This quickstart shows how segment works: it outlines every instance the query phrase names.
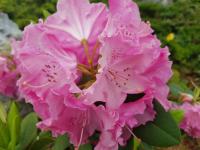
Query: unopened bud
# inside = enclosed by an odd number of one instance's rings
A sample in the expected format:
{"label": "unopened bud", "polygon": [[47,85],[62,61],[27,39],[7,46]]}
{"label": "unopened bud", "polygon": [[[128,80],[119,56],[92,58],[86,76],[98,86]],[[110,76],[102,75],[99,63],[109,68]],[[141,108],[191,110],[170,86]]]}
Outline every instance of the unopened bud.
{"label": "unopened bud", "polygon": [[192,102],[193,98],[194,97],[190,94],[186,93],[181,93],[180,96],[180,100],[184,102]]}

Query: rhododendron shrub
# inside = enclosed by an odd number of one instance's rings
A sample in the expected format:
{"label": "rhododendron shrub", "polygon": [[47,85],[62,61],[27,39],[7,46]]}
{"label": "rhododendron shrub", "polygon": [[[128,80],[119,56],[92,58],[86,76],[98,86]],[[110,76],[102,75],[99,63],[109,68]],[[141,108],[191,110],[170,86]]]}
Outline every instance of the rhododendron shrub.
{"label": "rhododendron shrub", "polygon": [[[56,136],[66,133],[69,135],[70,141],[77,149],[82,144],[90,142],[90,138],[95,134],[99,134],[99,140],[94,142],[94,146],[96,150],[117,150],[119,145],[124,146],[131,137],[135,136],[132,130],[140,126],[145,126],[147,122],[155,120],[158,112],[154,108],[153,102],[158,101],[167,111],[170,107],[170,103],[167,99],[169,89],[167,85],[167,82],[171,76],[171,63],[168,58],[169,54],[168,48],[161,48],[161,43],[153,33],[150,24],[141,20],[138,6],[130,0],[109,0],[109,7],[102,3],[91,3],[87,0],[59,0],[57,6],[57,12],[50,16],[45,21],[41,20],[36,24],[31,24],[26,27],[24,31],[22,40],[13,42],[13,52],[15,60],[20,77],[17,83],[20,94],[27,102],[31,103],[41,119],[37,126],[43,130],[50,130]],[[162,114],[167,113],[163,109]],[[167,146],[175,144],[173,142]]]}

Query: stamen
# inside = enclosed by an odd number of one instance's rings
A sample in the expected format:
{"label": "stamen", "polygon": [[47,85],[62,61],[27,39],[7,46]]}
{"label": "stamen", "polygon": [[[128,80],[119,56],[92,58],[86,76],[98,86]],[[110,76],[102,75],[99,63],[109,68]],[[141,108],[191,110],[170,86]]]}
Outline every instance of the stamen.
{"label": "stamen", "polygon": [[88,64],[92,66],[92,61],[89,54],[89,48],[88,43],[86,39],[83,39],[81,42],[84,47],[84,49],[88,62]]}
{"label": "stamen", "polygon": [[84,127],[82,127],[80,138],[77,148],[78,150],[80,146],[82,141],[84,129]]}
{"label": "stamen", "polygon": [[138,138],[126,124],[125,126],[126,128],[131,134],[138,143],[141,143],[141,139]]}
{"label": "stamen", "polygon": [[100,45],[100,43],[101,42],[97,41],[94,47],[91,59],[93,63],[94,59],[96,52]]}
{"label": "stamen", "polygon": [[127,81],[129,81],[127,80],[129,79],[124,76],[120,74],[117,74],[118,77]]}
{"label": "stamen", "polygon": [[108,70],[108,71],[113,78],[114,79],[116,79],[116,77],[114,73],[112,71]]}
{"label": "stamen", "polygon": [[131,134],[134,138],[138,139],[134,133],[132,131],[126,124],[125,127]]}
{"label": "stamen", "polygon": [[83,66],[78,64],[77,67],[81,72],[87,75],[92,75],[90,76],[94,75],[88,70],[86,69],[88,68],[83,67]]}
{"label": "stamen", "polygon": [[77,150],[78,150],[82,142],[83,135],[84,129],[86,125],[87,121],[87,115],[86,117],[87,113],[86,111],[85,118],[85,119],[83,123],[80,137],[79,142],[77,148],[76,146]]}
{"label": "stamen", "polygon": [[28,86],[34,88],[41,88],[47,86],[49,83],[48,82],[40,85],[33,85],[29,84],[25,81],[21,84],[24,86]]}
{"label": "stamen", "polygon": [[[125,76],[121,74],[119,73],[121,72],[110,70],[108,70],[109,74],[113,77],[114,80],[118,78],[121,79],[125,80],[126,81],[130,80],[127,78],[127,77],[130,77],[130,74],[126,75],[128,76],[126,77],[127,76]],[[126,69],[126,71],[127,71],[127,70]]]}
{"label": "stamen", "polygon": [[88,66],[87,66],[83,64],[79,64],[77,65],[85,68],[88,70],[89,70]]}

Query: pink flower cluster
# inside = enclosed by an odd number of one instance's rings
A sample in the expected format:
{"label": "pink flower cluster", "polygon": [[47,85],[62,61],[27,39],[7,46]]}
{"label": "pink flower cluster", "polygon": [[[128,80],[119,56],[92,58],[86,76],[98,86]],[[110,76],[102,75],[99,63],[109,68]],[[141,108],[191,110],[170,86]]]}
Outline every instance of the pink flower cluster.
{"label": "pink flower cluster", "polygon": [[187,134],[195,138],[200,138],[200,124],[198,120],[200,119],[200,106],[197,102],[197,104],[193,104],[193,105],[188,102],[185,102],[184,104],[179,107],[179,109],[183,109],[185,113],[184,116],[184,117],[180,124],[180,128],[184,130]]}
{"label": "pink flower cluster", "polygon": [[98,142],[95,146],[95,150],[117,150],[119,144],[124,146],[132,134],[132,129],[149,121],[154,119],[155,113],[152,103],[153,99],[157,99],[167,110],[170,106],[167,97],[169,89],[166,84],[172,74],[171,69],[171,63],[168,58],[169,52],[167,48],[160,48],[161,43],[154,34],[149,24],[141,20],[138,7],[132,0],[109,0],[109,9],[102,3],[95,3],[91,4],[88,0],[59,0],[57,6],[57,12],[48,17],[46,21],[41,21],[37,24],[31,24],[25,28],[22,41],[13,43],[13,51],[17,65],[17,69],[20,74],[20,78],[17,83],[20,94],[25,98],[27,102],[31,103],[42,120],[37,126],[44,130],[51,130],[55,136],[61,134],[68,133],[71,143],[78,147],[82,144],[88,142],[88,138],[96,132],[100,133],[100,137]]}
{"label": "pink flower cluster", "polygon": [[15,65],[11,59],[1,56],[0,57],[0,94],[5,95],[5,96],[16,97],[17,93],[17,88],[16,84],[17,80],[17,71],[14,69]]}

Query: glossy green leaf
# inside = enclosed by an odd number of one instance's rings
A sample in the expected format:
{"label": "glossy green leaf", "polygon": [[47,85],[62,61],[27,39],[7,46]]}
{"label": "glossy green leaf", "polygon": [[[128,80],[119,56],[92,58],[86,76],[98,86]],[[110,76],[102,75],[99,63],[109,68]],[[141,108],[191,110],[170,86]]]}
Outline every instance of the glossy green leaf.
{"label": "glossy green leaf", "polygon": [[38,121],[38,119],[35,113],[31,113],[27,115],[22,121],[21,126],[20,137],[19,142],[19,146],[21,149],[25,149],[36,137],[37,135],[37,131],[36,124]]}
{"label": "glossy green leaf", "polygon": [[63,136],[60,136],[56,139],[55,144],[52,149],[53,150],[64,150],[70,145],[68,137],[65,135],[61,135]]}
{"label": "glossy green leaf", "polygon": [[139,145],[139,146],[137,150],[153,150],[155,149],[151,146],[143,142]]}
{"label": "glossy green leaf", "polygon": [[10,150],[14,150],[16,149],[16,145],[19,138],[20,124],[21,118],[19,116],[15,116],[12,121],[11,124],[11,126],[9,126],[10,136],[10,142],[8,148]]}
{"label": "glossy green leaf", "polygon": [[53,144],[54,140],[51,138],[42,138],[38,140],[37,140],[33,143],[32,144],[29,149],[30,150],[46,150]]}
{"label": "glossy green leaf", "polygon": [[138,150],[139,146],[141,142],[141,140],[135,137],[133,139],[134,143],[133,146],[133,150]]}
{"label": "glossy green leaf", "polygon": [[50,15],[51,15],[49,11],[44,9],[42,11],[44,18],[46,18]]}
{"label": "glossy green leaf", "polygon": [[170,114],[170,113],[165,111],[161,105],[157,102],[156,101],[154,107],[157,113],[156,118],[153,122],[149,122],[145,125],[143,125],[134,130],[134,132],[138,138],[139,138],[146,143],[153,146],[163,147],[167,147],[179,144],[180,142],[180,138],[181,134],[179,129],[176,123]]}
{"label": "glossy green leaf", "polygon": [[177,124],[178,126],[182,120],[184,116],[184,110],[178,109],[174,110],[176,109],[172,110],[170,110],[170,112],[172,116]]}
{"label": "glossy green leaf", "polygon": [[10,108],[8,115],[8,124],[10,135],[10,142],[8,146],[8,150],[14,150],[17,148],[15,148],[19,138],[20,126],[21,118],[16,104],[14,103],[16,102],[12,102]]}
{"label": "glossy green leaf", "polygon": [[89,144],[84,144],[86,145],[81,145],[79,148],[79,150],[92,150],[92,146]]}
{"label": "glossy green leaf", "polygon": [[40,132],[38,136],[40,138],[38,139],[45,138],[51,138],[52,137],[51,132],[47,131],[43,132]]}
{"label": "glossy green leaf", "polygon": [[0,103],[0,120],[4,123],[6,123],[7,114],[5,109],[1,101]]}
{"label": "glossy green leaf", "polygon": [[9,142],[9,133],[8,128],[5,123],[3,123],[0,119],[0,146],[6,148],[7,148],[7,146]]}

